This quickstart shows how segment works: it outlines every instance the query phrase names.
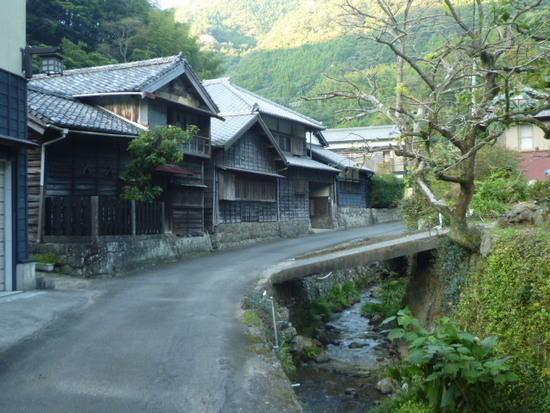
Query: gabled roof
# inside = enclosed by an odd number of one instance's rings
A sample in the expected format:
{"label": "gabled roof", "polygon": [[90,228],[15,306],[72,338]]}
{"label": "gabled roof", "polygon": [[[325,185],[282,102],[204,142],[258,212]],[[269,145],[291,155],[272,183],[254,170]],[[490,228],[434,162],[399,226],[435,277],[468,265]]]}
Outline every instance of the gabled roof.
{"label": "gabled roof", "polygon": [[275,151],[277,152],[284,164],[287,164],[286,160],[276,141],[258,113],[243,113],[245,114],[224,115],[225,122],[218,119],[212,119],[211,124],[211,141],[213,146],[218,147],[222,147],[226,149],[239,139],[243,134],[256,124],[258,124],[263,130],[267,138],[271,143]]}
{"label": "gabled roof", "polygon": [[61,91],[74,97],[98,96],[110,94],[152,93],[184,73],[203,101],[204,105],[213,113],[217,113],[219,110],[202,85],[196,74],[182,54],[178,55],[128,63],[100,66],[65,71],[60,75],[49,76],[43,74],[34,76],[29,83],[35,85],[51,92]]}
{"label": "gabled roof", "polygon": [[127,135],[132,136],[138,136],[142,130],[130,122],[109,112],[98,106],[77,101],[69,95],[57,92],[53,92],[41,88],[31,83],[28,87],[27,101],[28,103],[28,112],[36,118],[44,126],[50,124],[60,127]]}
{"label": "gabled roof", "polygon": [[312,151],[313,155],[318,158],[323,162],[335,167],[339,169],[345,169],[350,168],[355,169],[366,172],[372,172],[372,170],[363,166],[358,166],[357,163],[330,150],[326,149],[319,145],[312,144],[308,144],[308,148]]}
{"label": "gabled roof", "polygon": [[329,129],[322,132],[329,144],[333,143],[354,142],[374,141],[383,140],[392,140],[397,138],[400,133],[396,125],[384,125],[380,126],[360,127],[347,128]]}
{"label": "gabled roof", "polygon": [[230,78],[218,78],[220,79],[205,80],[203,83],[207,90],[219,106],[222,116],[235,112],[242,112],[246,111],[251,112],[257,111],[261,114],[268,115],[285,119],[300,123],[313,130],[322,130],[326,128],[319,122],[315,120],[297,112],[251,92],[232,83]]}

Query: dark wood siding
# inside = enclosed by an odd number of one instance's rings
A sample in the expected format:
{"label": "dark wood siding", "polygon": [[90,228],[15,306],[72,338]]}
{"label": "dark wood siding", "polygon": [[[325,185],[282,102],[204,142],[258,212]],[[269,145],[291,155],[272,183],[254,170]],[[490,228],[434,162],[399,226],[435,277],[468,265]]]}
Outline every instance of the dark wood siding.
{"label": "dark wood siding", "polygon": [[126,150],[129,140],[124,138],[114,138],[110,137],[69,134],[67,138],[51,145],[46,148],[46,196],[92,196],[96,195],[109,196],[119,196],[123,182],[120,179],[126,164],[130,161],[130,157]]}
{"label": "dark wood siding", "polygon": [[[15,262],[13,268],[15,272],[15,263],[28,259],[28,229],[27,214],[28,210],[27,201],[27,151],[23,149],[17,149],[0,145],[1,158],[11,161],[12,171],[12,207],[14,238],[14,246],[13,255]],[[23,141],[27,140],[27,80],[0,68],[0,134],[5,136]],[[5,274],[10,277],[13,274]]]}
{"label": "dark wood siding", "polygon": [[[217,223],[262,222],[272,222],[278,220],[277,203],[277,182],[278,178],[261,174],[277,174],[277,168],[276,153],[271,146],[271,143],[259,127],[253,127],[236,142],[226,150],[217,150],[215,154],[215,164],[220,167],[217,172],[217,188],[218,210]],[[231,168],[228,170],[221,170],[224,168]],[[257,172],[252,173],[244,171]]]}
{"label": "dark wood siding", "polygon": [[268,173],[277,173],[276,162],[274,158],[274,153],[268,149],[269,140],[264,136],[259,135],[259,131],[250,130],[230,147],[226,150],[220,151],[216,158],[217,165]]}
{"label": "dark wood siding", "polygon": [[299,182],[307,181],[311,176],[310,170],[299,168],[292,168],[282,173],[287,179],[280,179],[279,189],[280,221],[288,221],[309,220],[309,202],[307,189],[304,193],[303,185]]}
{"label": "dark wood siding", "polygon": [[337,188],[338,188],[338,206],[367,207],[367,183],[364,181],[345,181],[339,180]]}

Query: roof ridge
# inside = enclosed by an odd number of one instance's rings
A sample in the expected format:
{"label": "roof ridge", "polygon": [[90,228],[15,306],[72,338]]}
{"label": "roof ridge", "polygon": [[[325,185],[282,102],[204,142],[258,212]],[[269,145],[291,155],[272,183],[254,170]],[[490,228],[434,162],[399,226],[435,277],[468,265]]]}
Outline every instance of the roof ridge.
{"label": "roof ridge", "polygon": [[166,57],[162,57],[138,61],[106,65],[66,70],[60,75],[55,75],[53,76],[45,74],[39,74],[32,77],[31,81],[35,79],[40,79],[62,77],[73,75],[93,73],[106,71],[119,70],[135,67],[158,65],[172,63],[181,60],[185,60],[181,53],[180,55],[175,55]]}
{"label": "roof ridge", "polygon": [[32,91],[43,94],[53,96],[70,100],[76,100],[72,95],[59,91],[53,91],[34,84],[28,83],[27,90]]}
{"label": "roof ridge", "polygon": [[320,128],[325,126],[320,122],[301,113],[293,110],[283,105],[261,96],[255,93],[241,87],[237,85],[231,84],[235,88],[239,90],[244,93],[249,94],[263,101],[274,105],[306,120],[319,126]]}

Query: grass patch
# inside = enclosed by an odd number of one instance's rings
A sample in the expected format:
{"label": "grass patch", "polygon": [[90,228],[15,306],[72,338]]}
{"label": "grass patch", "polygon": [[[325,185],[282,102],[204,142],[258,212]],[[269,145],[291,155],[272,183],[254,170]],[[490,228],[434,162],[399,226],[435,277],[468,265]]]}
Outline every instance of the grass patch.
{"label": "grass patch", "polygon": [[259,319],[258,315],[251,310],[245,310],[243,314],[242,321],[246,326],[251,327],[260,327],[262,323],[260,317]]}

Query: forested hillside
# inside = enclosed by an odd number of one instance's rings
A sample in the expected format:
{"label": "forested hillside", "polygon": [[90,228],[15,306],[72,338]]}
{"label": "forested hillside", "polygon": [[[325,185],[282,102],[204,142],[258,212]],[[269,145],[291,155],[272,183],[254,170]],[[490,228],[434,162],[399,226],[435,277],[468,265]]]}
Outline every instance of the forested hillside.
{"label": "forested hillside", "polygon": [[[328,78],[349,79],[358,84],[365,84],[364,74],[378,74],[377,89],[384,90],[389,100],[393,97],[395,89],[394,55],[378,45],[357,38],[345,23],[345,14],[342,8],[343,0],[282,0],[278,1],[256,0],[218,0],[211,2],[196,0],[187,0],[185,5],[176,11],[176,19],[191,23],[191,31],[205,41],[202,48],[221,51],[227,56],[225,75],[231,77],[239,85],[287,106],[292,106],[307,115],[322,121],[329,127],[385,124],[390,121],[381,114],[373,114],[365,118],[342,121],[346,117],[352,117],[356,103],[352,101],[335,100],[327,101],[304,101],[303,96],[313,97],[341,86]],[[415,35],[419,55],[441,42],[442,34],[432,31],[430,24],[417,29]]]}
{"label": "forested hillside", "polygon": [[122,62],[126,62],[176,54],[185,52],[194,68],[205,78],[219,75],[222,58],[212,53],[201,52],[196,38],[190,34],[189,25],[175,21],[174,11],[164,11],[148,0],[119,0],[113,1],[91,0],[27,0],[27,41],[28,45],[62,46],[67,69]]}

